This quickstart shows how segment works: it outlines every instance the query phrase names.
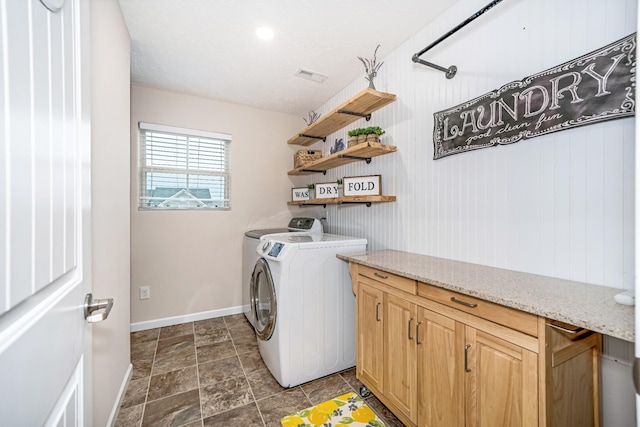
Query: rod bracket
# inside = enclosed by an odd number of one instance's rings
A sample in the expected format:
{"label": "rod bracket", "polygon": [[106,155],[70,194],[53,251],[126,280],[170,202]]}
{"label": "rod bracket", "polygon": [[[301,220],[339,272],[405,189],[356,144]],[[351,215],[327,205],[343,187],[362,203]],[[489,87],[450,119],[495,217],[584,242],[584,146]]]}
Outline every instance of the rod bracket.
{"label": "rod bracket", "polygon": [[426,52],[437,45],[486,12],[502,1],[503,0],[494,0],[478,11],[474,14],[448,32],[426,47],[412,56],[412,61],[438,70],[444,72],[447,79],[451,79],[456,75],[457,67],[453,65],[447,68],[442,67],[419,58]]}
{"label": "rod bracket", "polygon": [[301,169],[302,172],[319,173],[323,173],[321,174],[326,175],[326,170],[319,170],[305,169]]}
{"label": "rod bracket", "polygon": [[320,137],[301,133],[300,135],[299,133],[299,137],[309,138],[321,140],[324,142],[326,142],[326,136],[324,137]]}
{"label": "rod bracket", "polygon": [[362,113],[354,112],[342,109],[338,109],[337,112],[338,113],[351,115],[365,118],[366,121],[370,121],[371,117],[371,115],[370,113],[366,114]]}
{"label": "rod bracket", "polygon": [[423,60],[419,58],[418,54],[414,54],[411,60],[415,63],[419,63],[426,66],[436,69],[445,73],[445,77],[448,79],[452,79],[456,75],[457,71],[457,67],[454,65],[452,65],[447,68],[442,67],[436,64]]}
{"label": "rod bracket", "polygon": [[373,202],[367,201],[367,202],[349,201],[341,201],[337,203],[339,204],[337,205],[355,204],[364,204],[368,207],[370,207],[372,203]]}
{"label": "rod bracket", "polygon": [[338,158],[345,158],[349,159],[365,161],[367,165],[371,163],[371,159],[369,156],[368,158],[356,156],[346,155],[340,154],[339,153]]}

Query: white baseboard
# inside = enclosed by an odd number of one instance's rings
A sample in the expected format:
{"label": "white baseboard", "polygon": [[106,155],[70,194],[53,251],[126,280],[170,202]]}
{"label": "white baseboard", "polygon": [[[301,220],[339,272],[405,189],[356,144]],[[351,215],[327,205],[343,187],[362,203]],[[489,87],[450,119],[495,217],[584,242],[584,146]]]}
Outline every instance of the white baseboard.
{"label": "white baseboard", "polygon": [[134,332],[156,328],[175,325],[185,323],[230,315],[243,313],[243,306],[236,306],[227,308],[178,316],[153,320],[133,323],[130,326],[130,331]]}
{"label": "white baseboard", "polygon": [[119,390],[118,394],[106,425],[109,426],[114,427],[120,407],[125,396],[128,385],[132,376],[133,365],[130,363],[124,377]]}

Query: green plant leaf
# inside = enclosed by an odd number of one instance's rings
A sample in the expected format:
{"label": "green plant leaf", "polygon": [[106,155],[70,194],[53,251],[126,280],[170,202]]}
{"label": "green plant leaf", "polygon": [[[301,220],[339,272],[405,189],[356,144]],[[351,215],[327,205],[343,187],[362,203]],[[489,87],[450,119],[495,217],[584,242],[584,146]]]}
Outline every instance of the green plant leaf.
{"label": "green plant leaf", "polygon": [[340,423],[346,424],[350,424],[354,422],[354,419],[350,417],[343,417]]}
{"label": "green plant leaf", "polygon": [[369,422],[369,425],[376,427],[386,427],[386,425],[380,421],[376,420],[373,420]]}
{"label": "green plant leaf", "polygon": [[303,410],[299,412],[295,415],[301,416],[300,417],[304,418],[308,416],[310,411],[308,410]]}
{"label": "green plant leaf", "polygon": [[334,400],[334,404],[335,402],[339,407],[342,406],[346,405],[346,402],[345,402],[338,400]]}

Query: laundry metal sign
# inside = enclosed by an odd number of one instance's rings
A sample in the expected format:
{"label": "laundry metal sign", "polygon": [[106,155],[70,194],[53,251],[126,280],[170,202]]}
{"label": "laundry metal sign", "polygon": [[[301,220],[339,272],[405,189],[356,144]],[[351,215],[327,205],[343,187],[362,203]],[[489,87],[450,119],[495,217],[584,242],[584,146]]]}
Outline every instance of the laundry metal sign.
{"label": "laundry metal sign", "polygon": [[449,109],[434,113],[434,160],[451,155],[492,146],[510,144],[521,140],[575,127],[633,115],[635,110],[636,59],[635,55],[636,37],[636,32],[616,42],[573,60],[521,80],[509,83],[499,89]]}

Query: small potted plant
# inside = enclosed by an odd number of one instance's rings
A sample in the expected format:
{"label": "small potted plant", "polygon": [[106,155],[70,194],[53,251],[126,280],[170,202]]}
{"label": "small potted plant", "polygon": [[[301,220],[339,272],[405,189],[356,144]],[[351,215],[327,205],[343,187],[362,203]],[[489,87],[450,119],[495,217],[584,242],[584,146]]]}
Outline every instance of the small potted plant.
{"label": "small potted plant", "polygon": [[378,126],[372,126],[374,127],[370,127],[366,128],[366,135],[367,133],[366,141],[371,142],[378,142],[381,140],[378,138],[386,132],[383,130]]}
{"label": "small potted plant", "polygon": [[348,131],[348,133],[347,133],[349,138],[348,141],[348,146],[350,147],[358,143],[358,131],[360,130],[359,128]]}
{"label": "small potted plant", "polygon": [[313,183],[307,185],[308,190],[309,200],[315,199],[315,187]]}
{"label": "small potted plant", "polygon": [[367,135],[367,128],[359,128],[358,131],[358,143],[362,143],[366,141]]}
{"label": "small potted plant", "polygon": [[337,182],[338,193],[338,197],[342,197],[343,195],[343,180],[340,178],[338,178],[336,182]]}

